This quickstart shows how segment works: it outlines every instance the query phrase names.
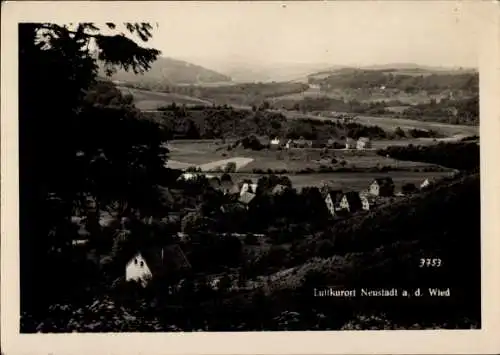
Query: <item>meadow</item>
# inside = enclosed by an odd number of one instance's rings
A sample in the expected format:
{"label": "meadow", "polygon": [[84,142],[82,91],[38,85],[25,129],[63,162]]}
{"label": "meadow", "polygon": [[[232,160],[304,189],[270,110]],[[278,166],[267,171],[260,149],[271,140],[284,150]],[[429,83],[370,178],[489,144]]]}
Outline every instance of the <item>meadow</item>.
{"label": "meadow", "polygon": [[211,101],[204,100],[190,96],[173,93],[168,93],[131,88],[118,86],[123,94],[131,94],[134,98],[134,104],[139,110],[146,111],[157,110],[159,107],[169,105],[174,102],[178,105],[212,105]]}
{"label": "meadow", "polygon": [[[418,186],[427,178],[433,178],[437,179],[446,177],[451,175],[451,172],[422,172],[400,171],[395,171],[386,173],[377,173],[363,172],[359,173],[347,172],[325,173],[319,173],[296,175],[287,175],[292,183],[293,187],[300,191],[302,188],[312,186],[319,187],[326,183],[333,188],[345,191],[360,191],[368,189],[374,178],[387,177],[391,177],[394,182],[396,191],[400,191],[403,185],[407,183],[412,183]],[[251,174],[240,173],[236,174],[231,174],[234,181],[241,181],[245,179],[249,179],[257,181],[261,175],[257,174]]]}
{"label": "meadow", "polygon": [[[227,151],[221,141],[173,141],[169,143],[169,161],[166,165],[172,168],[185,169],[190,166],[196,166],[201,167],[203,171],[210,171],[216,175],[221,175],[217,168],[224,168],[227,162],[234,161],[237,165],[237,172],[231,175],[237,181],[248,179],[256,180],[261,176],[269,171],[281,173],[289,177],[295,187],[300,189],[306,186],[319,186],[328,181],[332,186],[345,190],[356,190],[365,189],[375,177],[391,176],[399,190],[404,183],[412,183],[419,184],[427,178],[438,178],[452,174],[453,170],[426,163],[396,160],[391,158],[377,155],[375,150],[366,151],[346,150],[341,149],[325,151],[321,149],[293,149],[289,151],[265,150],[258,151],[246,150],[239,148]],[[344,168],[357,170],[350,172],[319,172],[322,167]],[[380,147],[392,146],[393,141],[381,141]],[[380,168],[388,168],[389,172],[380,172]],[[332,164],[332,158],[337,161]],[[308,172],[303,172],[307,169],[312,169]]]}

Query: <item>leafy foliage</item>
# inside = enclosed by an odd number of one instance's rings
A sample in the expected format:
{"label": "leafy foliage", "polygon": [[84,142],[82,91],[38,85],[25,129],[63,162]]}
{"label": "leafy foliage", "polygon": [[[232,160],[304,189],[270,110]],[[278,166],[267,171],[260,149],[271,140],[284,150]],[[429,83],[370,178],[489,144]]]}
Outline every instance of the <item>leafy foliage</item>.
{"label": "leafy foliage", "polygon": [[398,146],[390,146],[377,152],[379,155],[386,156],[388,155],[395,159],[425,162],[461,170],[478,171],[480,163],[480,149],[478,144],[465,142],[457,143],[445,143],[441,142],[436,145],[426,146],[416,146],[410,145],[406,147]]}
{"label": "leafy foliage", "polygon": [[[99,58],[110,66],[118,66],[140,72],[149,68],[160,52],[154,49],[143,48],[122,33],[112,24],[106,24],[116,35],[104,35],[99,27],[91,23],[81,23],[74,25],[61,25],[49,23],[27,23],[19,25],[19,120],[20,168],[21,283],[22,310],[44,309],[46,303],[69,297],[73,289],[78,291],[84,284],[92,285],[100,282],[101,258],[98,253],[84,253],[74,250],[71,240],[79,238],[78,231],[71,222],[71,217],[76,211],[85,217],[87,227],[93,239],[104,238],[100,214],[115,199],[128,199],[130,208],[143,208],[154,205],[155,185],[160,178],[167,154],[160,144],[164,139],[159,126],[137,118],[141,115],[131,106],[131,97],[124,97],[110,84],[97,81]],[[144,39],[150,38],[151,27],[146,24],[124,24],[127,31]]]}

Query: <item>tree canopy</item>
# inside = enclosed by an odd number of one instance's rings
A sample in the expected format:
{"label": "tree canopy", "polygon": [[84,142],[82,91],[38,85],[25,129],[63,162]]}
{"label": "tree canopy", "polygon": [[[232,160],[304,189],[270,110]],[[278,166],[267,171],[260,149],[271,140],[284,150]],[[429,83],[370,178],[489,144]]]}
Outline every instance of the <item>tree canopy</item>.
{"label": "tree canopy", "polygon": [[[25,301],[43,287],[54,291],[37,295],[37,303],[43,304],[43,298],[61,294],[59,285],[63,276],[75,271],[64,259],[64,251],[71,247],[71,240],[78,236],[70,221],[72,214],[92,211],[97,217],[104,206],[118,199],[129,200],[131,207],[141,207],[143,201],[151,198],[165,162],[167,153],[162,144],[163,138],[160,128],[148,121],[140,120],[140,112],[133,107],[131,98],[124,96],[109,82],[104,82],[98,76],[99,65],[104,66],[109,74],[117,68],[140,73],[149,69],[152,62],[160,55],[160,51],[140,45],[152,37],[153,26],[146,23],[125,23],[122,27],[109,22],[101,26],[91,23],[68,24],[38,23],[24,23],[19,25],[19,110],[20,187],[21,266],[22,294]],[[50,275],[51,281],[43,279],[42,275]],[[88,207],[89,198],[93,203]]]}

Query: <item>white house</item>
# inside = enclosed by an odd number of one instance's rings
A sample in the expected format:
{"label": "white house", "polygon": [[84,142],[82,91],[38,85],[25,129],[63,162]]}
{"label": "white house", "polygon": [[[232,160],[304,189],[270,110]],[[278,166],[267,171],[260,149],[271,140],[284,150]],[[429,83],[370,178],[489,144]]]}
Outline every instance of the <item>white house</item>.
{"label": "white house", "polygon": [[241,196],[247,192],[253,193],[254,194],[256,193],[258,184],[254,183],[250,184],[248,183],[244,183],[241,188],[240,192],[240,196]]}
{"label": "white house", "polygon": [[370,210],[370,203],[368,199],[365,195],[361,194],[359,194],[362,205],[362,209],[367,211]]}
{"label": "white house", "polygon": [[277,137],[273,138],[270,142],[271,146],[279,146],[280,142],[280,139]]}
{"label": "white house", "polygon": [[290,149],[292,142],[292,140],[290,139],[286,142],[285,147],[287,150]]}
{"label": "white house", "polygon": [[156,275],[168,272],[176,272],[191,268],[190,264],[182,250],[176,243],[165,247],[159,247],[140,250],[132,256],[132,257],[127,263],[125,269],[125,277],[126,281],[136,281],[141,282],[142,286],[146,286],[149,280]]}
{"label": "white house", "polygon": [[342,191],[338,190],[332,190],[325,187],[322,192],[323,197],[328,210],[333,217],[334,215],[335,217],[338,204],[339,203],[342,196]]}
{"label": "white house", "polygon": [[367,149],[371,148],[371,143],[370,139],[365,137],[362,137],[358,139],[357,144],[357,149],[360,150]]}
{"label": "white house", "polygon": [[346,193],[345,193],[340,201],[340,205],[339,203],[341,209],[346,210],[350,212],[355,212],[363,208],[363,204],[360,196],[357,192],[351,191]]}

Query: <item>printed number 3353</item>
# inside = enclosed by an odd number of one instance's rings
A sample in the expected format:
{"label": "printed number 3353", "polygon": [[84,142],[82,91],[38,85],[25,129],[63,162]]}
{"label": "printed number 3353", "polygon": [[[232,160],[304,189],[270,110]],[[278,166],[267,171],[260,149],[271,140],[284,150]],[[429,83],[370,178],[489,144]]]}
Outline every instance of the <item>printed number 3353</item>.
{"label": "printed number 3353", "polygon": [[437,258],[421,258],[420,261],[420,267],[439,267],[443,264],[442,263],[441,259]]}

